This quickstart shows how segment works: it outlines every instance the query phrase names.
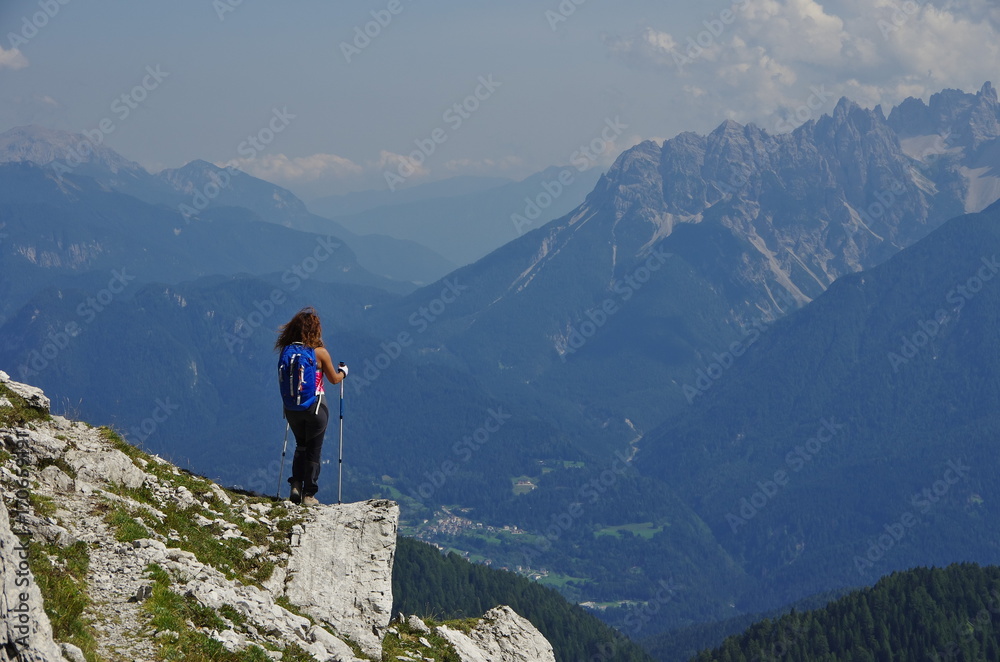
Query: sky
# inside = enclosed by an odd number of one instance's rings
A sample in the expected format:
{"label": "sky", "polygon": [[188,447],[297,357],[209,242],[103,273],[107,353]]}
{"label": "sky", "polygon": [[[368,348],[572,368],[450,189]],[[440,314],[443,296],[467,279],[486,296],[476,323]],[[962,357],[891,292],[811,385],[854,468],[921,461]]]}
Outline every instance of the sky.
{"label": "sky", "polygon": [[87,134],[154,172],[200,159],[227,164],[286,187],[305,199],[368,189],[392,190],[463,175],[520,179],[551,165],[566,165],[582,151],[604,168],[623,150],[645,139],[663,141],[687,130],[705,134],[728,118],[779,133],[831,111],[843,95],[866,107],[891,106],[910,96],[926,99],[946,87],[975,92],[987,81],[1000,82],[1000,9],[994,0],[711,0],[707,2],[651,0],[367,0],[362,2],[231,0],[0,0],[0,130],[31,124]]}

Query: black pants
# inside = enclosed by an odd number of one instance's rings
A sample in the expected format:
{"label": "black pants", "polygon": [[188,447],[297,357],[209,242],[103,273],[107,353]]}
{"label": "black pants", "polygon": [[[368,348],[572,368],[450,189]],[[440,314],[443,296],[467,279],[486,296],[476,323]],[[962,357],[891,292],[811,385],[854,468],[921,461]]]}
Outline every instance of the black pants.
{"label": "black pants", "polygon": [[317,482],[320,471],[320,461],[322,446],[329,419],[329,413],[325,396],[322,396],[322,402],[317,413],[316,406],[304,411],[295,411],[285,410],[285,416],[297,443],[292,464],[292,471],[289,483],[299,482],[303,483],[302,496],[314,496],[318,490]]}

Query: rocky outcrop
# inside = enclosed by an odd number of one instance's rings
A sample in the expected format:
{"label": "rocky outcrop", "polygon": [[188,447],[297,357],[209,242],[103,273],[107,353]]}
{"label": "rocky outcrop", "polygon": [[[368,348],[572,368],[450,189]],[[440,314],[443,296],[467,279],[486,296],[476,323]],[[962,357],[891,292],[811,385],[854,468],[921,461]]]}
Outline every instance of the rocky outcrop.
{"label": "rocky outcrop", "polygon": [[[178,641],[181,635],[213,638],[232,652],[255,646],[269,649],[277,660],[284,650],[302,649],[318,662],[362,662],[354,651],[360,649],[366,659],[381,659],[392,608],[392,576],[399,516],[398,504],[385,500],[305,508],[287,503],[225,491],[210,481],[184,472],[162,459],[133,450],[109,431],[54,416],[0,431],[0,440],[8,454],[0,464],[0,483],[11,497],[11,512],[0,502],[1,661],[58,662],[84,660],[81,650],[70,643],[53,641],[53,628],[44,611],[42,597],[12,526],[48,555],[75,545],[86,550],[85,576],[73,576],[87,603],[83,617],[90,622],[97,654],[106,659],[159,660],[162,642]],[[442,642],[416,615],[408,623],[419,635],[419,646],[439,658],[455,649],[465,661],[521,662],[554,660],[551,647],[532,625],[505,606],[491,611],[469,634],[441,625]],[[214,613],[214,618],[159,629],[143,603],[164,591],[193,608]],[[41,407],[49,401],[39,390],[12,382],[2,373],[10,390]],[[26,476],[32,496],[17,494],[16,485]],[[257,568],[273,568],[264,581]],[[178,517],[195,524],[186,528]]]}
{"label": "rocky outcrop", "polygon": [[27,401],[28,406],[45,411],[48,411],[50,407],[50,401],[39,388],[13,381],[6,372],[0,371],[0,383]]}
{"label": "rocky outcrop", "polygon": [[0,661],[37,662],[63,662],[62,649],[54,642],[50,622],[44,611],[42,596],[27,562],[28,544],[23,546],[11,528],[8,511],[5,505],[0,500],[0,580],[2,587],[0,594],[0,646]]}
{"label": "rocky outcrop", "polygon": [[467,634],[445,626],[436,627],[437,634],[449,642],[454,648],[462,662],[556,662],[552,647],[542,634],[526,619],[507,606],[499,606],[486,613],[481,621]]}
{"label": "rocky outcrop", "polygon": [[311,508],[300,531],[293,531],[293,549],[288,563],[284,594],[304,611],[360,645],[366,655],[377,657],[381,654],[382,641],[391,616],[392,598],[392,566],[399,515],[398,505],[391,501],[378,500],[361,503],[323,506]]}

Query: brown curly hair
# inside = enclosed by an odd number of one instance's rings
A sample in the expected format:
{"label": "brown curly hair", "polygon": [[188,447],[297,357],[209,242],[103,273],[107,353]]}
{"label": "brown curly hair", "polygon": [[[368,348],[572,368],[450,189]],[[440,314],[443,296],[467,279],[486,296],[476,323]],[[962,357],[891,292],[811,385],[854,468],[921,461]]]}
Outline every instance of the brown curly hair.
{"label": "brown curly hair", "polygon": [[320,320],[318,315],[313,307],[306,307],[301,310],[287,323],[279,328],[279,336],[274,345],[275,351],[280,351],[285,347],[296,342],[300,342],[309,347],[314,348],[324,347],[322,336],[322,329]]}

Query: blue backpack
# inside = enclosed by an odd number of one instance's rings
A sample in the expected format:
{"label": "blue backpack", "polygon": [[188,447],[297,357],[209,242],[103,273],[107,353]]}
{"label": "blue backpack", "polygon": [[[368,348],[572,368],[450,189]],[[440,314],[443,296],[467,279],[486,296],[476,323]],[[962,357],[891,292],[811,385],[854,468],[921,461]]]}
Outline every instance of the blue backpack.
{"label": "blue backpack", "polygon": [[316,391],[317,375],[317,362],[314,349],[301,343],[294,343],[283,348],[278,365],[278,380],[283,403],[285,409],[295,411],[304,411],[319,403]]}

